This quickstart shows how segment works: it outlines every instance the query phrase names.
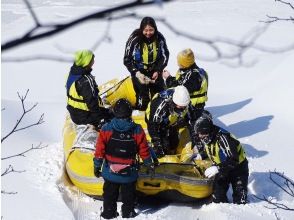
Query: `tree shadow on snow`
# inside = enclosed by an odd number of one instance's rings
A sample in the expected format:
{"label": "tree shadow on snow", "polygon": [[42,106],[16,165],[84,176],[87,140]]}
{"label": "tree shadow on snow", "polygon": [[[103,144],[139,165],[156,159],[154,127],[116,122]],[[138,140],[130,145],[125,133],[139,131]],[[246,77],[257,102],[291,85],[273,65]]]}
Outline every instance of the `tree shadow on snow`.
{"label": "tree shadow on snow", "polygon": [[245,137],[267,130],[271,120],[274,119],[272,115],[258,117],[254,119],[248,120],[244,120],[230,125],[226,125],[219,120],[216,119],[224,115],[230,114],[241,109],[252,101],[252,99],[246,99],[246,100],[226,105],[210,107],[206,109],[211,112],[215,120],[216,124],[217,124],[233,133],[238,137],[240,138]]}
{"label": "tree shadow on snow", "polygon": [[148,214],[153,214],[162,209],[166,207],[168,207],[171,202],[167,200],[156,197],[155,199],[153,196],[147,196],[145,197],[140,197],[138,198],[138,202],[136,207],[139,211],[139,213]]}
{"label": "tree shadow on snow", "polygon": [[242,146],[244,147],[246,154],[247,158],[257,158],[265,156],[267,153],[268,155],[268,151],[260,150],[258,150],[251,145],[247,144],[243,144],[242,142]]}
{"label": "tree shadow on snow", "polygon": [[267,116],[264,116],[258,117],[254,119],[249,120],[245,120],[234,124],[232,124],[227,127],[229,131],[233,131],[236,136],[240,138],[250,136],[257,133],[261,132],[268,129],[270,122],[273,118],[272,114]]}
{"label": "tree shadow on snow", "polygon": [[150,196],[146,196],[148,197],[139,197],[137,206],[136,208],[138,209],[139,213],[146,214],[153,214],[159,211],[160,210],[165,208],[169,206],[175,206],[179,207],[181,206],[186,207],[190,207],[194,209],[199,209],[203,206],[202,205],[211,203],[211,197],[191,201],[181,202],[177,202],[165,199],[158,197]]}
{"label": "tree shadow on snow", "polygon": [[[262,201],[258,199],[254,196],[256,196],[260,198],[267,197],[265,198],[271,197],[275,198],[278,200],[282,200],[285,195],[285,192],[270,180],[270,173],[268,172],[252,172],[249,177],[248,192],[248,196],[250,203],[258,203]],[[275,178],[275,181],[282,186],[284,185],[284,180],[281,178]]]}
{"label": "tree shadow on snow", "polygon": [[246,100],[230,104],[218,106],[208,107],[207,110],[211,112],[215,118],[232,113],[241,109],[252,101],[252,99],[246,99]]}
{"label": "tree shadow on snow", "polygon": [[[230,125],[225,124],[216,118],[229,114],[230,114],[241,109],[252,101],[252,99],[246,99],[246,100],[222,106],[208,107],[207,110],[211,112],[217,125],[218,125],[227,130],[231,132],[239,138],[244,138],[263,131],[268,130],[270,123],[274,116],[272,115],[262,116],[252,119],[248,120],[244,120]],[[249,157],[261,157],[267,154],[267,151],[259,150],[255,149],[252,145],[243,144],[246,152]]]}

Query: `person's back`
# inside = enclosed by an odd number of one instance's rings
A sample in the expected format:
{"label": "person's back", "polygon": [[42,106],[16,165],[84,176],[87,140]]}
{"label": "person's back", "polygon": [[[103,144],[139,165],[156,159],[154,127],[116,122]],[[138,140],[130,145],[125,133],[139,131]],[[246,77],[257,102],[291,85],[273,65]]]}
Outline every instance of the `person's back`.
{"label": "person's back", "polygon": [[101,98],[99,96],[99,92],[97,84],[94,77],[91,73],[94,62],[94,55],[92,51],[86,50],[76,51],[75,57],[75,61],[73,65],[70,70],[66,84],[67,96],[67,108],[70,114],[72,121],[76,124],[89,124],[93,125],[99,129],[105,122],[111,118],[111,116],[108,109],[104,108]]}
{"label": "person's back", "polygon": [[101,215],[104,219],[109,219],[117,217],[117,201],[119,193],[121,191],[122,205],[122,217],[125,218],[135,217],[137,214],[134,209],[135,204],[136,188],[136,183],[138,176],[138,167],[137,154],[141,157],[148,170],[154,172],[154,166],[150,154],[149,149],[144,131],[140,125],[135,123],[131,120],[132,108],[130,102],[125,99],[119,99],[115,104],[113,110],[115,117],[110,122],[105,124],[102,128],[97,141],[94,162],[94,173],[96,177],[100,177],[100,173],[104,179],[103,194],[103,211]]}

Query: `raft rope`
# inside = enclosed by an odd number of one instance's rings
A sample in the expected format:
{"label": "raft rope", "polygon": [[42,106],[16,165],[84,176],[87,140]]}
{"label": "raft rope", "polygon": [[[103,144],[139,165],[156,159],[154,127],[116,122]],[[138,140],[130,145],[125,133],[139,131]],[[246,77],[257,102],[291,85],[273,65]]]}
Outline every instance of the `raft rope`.
{"label": "raft rope", "polygon": [[[108,97],[113,94],[113,93],[117,91],[117,89],[121,86],[123,82],[129,78],[131,76],[128,76],[126,77],[113,86],[108,89],[100,94],[101,95],[103,95],[108,92],[112,90],[113,88],[114,90],[109,94],[105,96]],[[115,88],[116,87],[118,88]]]}

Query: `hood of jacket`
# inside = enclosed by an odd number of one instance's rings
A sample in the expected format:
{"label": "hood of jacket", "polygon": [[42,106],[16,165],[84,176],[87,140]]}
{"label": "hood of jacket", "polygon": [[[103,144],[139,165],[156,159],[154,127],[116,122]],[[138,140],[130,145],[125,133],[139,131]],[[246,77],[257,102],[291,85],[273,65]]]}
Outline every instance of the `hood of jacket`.
{"label": "hood of jacket", "polygon": [[135,123],[130,119],[123,119],[113,118],[110,123],[113,128],[114,129],[118,131],[123,132],[127,131],[135,127]]}
{"label": "hood of jacket", "polygon": [[75,75],[86,75],[91,73],[92,69],[87,69],[79,66],[73,65],[70,70],[70,74]]}

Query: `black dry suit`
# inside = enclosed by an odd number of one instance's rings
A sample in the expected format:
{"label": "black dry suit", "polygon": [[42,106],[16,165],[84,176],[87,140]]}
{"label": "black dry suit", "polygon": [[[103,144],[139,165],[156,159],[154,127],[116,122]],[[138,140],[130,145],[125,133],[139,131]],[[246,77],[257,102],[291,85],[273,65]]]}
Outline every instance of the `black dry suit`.
{"label": "black dry suit", "polygon": [[[124,57],[124,64],[128,70],[131,74],[137,102],[136,105],[137,109],[141,110],[145,110],[150,100],[150,96],[152,97],[155,93],[160,92],[164,89],[164,83],[161,74],[163,70],[167,65],[169,57],[169,53],[164,36],[160,32],[156,31],[154,35],[151,39],[147,39],[142,33],[142,30],[137,29],[133,32],[126,43],[126,47]],[[139,82],[135,75],[139,71],[151,79],[154,72],[158,72],[158,77],[154,83],[149,83],[148,85],[142,84]]]}
{"label": "black dry suit", "polygon": [[[207,100],[208,80],[208,76],[205,70],[201,68],[200,68],[194,63],[191,67],[183,69],[179,69],[175,77],[171,76],[169,76],[166,80],[166,85],[168,88],[175,87],[179,85],[182,85],[186,87],[190,95],[191,101],[191,105],[195,108],[203,108],[204,107]],[[200,116],[199,114],[197,118]]]}
{"label": "black dry suit", "polygon": [[89,70],[85,68],[74,65],[71,68],[66,84],[67,96],[67,108],[74,123],[79,124],[91,124],[98,128],[102,126],[104,122],[110,119],[111,115],[108,109],[104,108],[102,101],[99,95],[98,87],[93,75],[91,73],[92,68]]}
{"label": "black dry suit", "polygon": [[217,203],[222,202],[228,202],[226,194],[229,188],[229,185],[232,184],[233,194],[233,202],[239,204],[245,204],[247,201],[247,189],[249,172],[248,169],[248,162],[243,148],[239,141],[231,134],[227,131],[217,126],[213,125],[213,131],[211,135],[212,139],[210,143],[205,145],[205,151],[208,156],[219,169],[219,173],[217,173],[214,180],[213,189],[213,201]]}
{"label": "black dry suit", "polygon": [[175,87],[179,85],[182,85],[186,87],[190,95],[191,100],[191,104],[189,106],[189,117],[190,119],[188,127],[190,132],[190,136],[192,141],[192,147],[197,146],[201,146],[199,138],[195,135],[194,126],[196,120],[201,116],[204,109],[205,103],[208,99],[207,95],[208,85],[208,76],[205,70],[199,67],[194,63],[193,65],[187,68],[183,69],[179,69],[175,77],[169,76],[166,80],[166,85],[168,88]]}
{"label": "black dry suit", "polygon": [[145,118],[147,125],[149,134],[156,151],[156,148],[158,145],[163,148],[164,153],[173,153],[168,150],[174,150],[178,145],[179,141],[178,134],[178,130],[186,119],[188,110],[187,108],[183,109],[179,112],[172,100],[173,92],[174,94],[174,89],[169,89],[155,95],[149,104],[145,114]]}

